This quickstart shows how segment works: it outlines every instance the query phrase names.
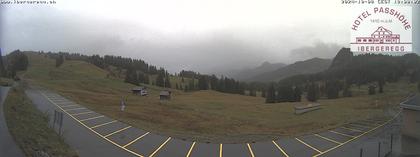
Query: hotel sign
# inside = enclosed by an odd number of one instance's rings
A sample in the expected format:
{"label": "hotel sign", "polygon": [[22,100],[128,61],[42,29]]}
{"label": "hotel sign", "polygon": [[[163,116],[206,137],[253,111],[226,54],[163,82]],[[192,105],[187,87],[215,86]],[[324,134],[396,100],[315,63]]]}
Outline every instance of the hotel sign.
{"label": "hotel sign", "polygon": [[393,6],[373,6],[371,7],[363,7],[357,11],[356,10],[357,15],[355,15],[351,25],[351,37],[350,42],[351,51],[363,53],[378,53],[385,52],[389,54],[403,54],[412,51],[412,12],[411,7]]}

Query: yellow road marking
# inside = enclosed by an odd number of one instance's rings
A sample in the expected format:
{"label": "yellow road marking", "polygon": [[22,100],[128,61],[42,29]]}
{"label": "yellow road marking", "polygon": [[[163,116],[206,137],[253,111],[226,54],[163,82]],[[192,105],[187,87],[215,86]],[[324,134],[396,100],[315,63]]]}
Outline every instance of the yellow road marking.
{"label": "yellow road marking", "polygon": [[128,126],[126,127],[121,129],[108,134],[105,136],[103,137],[108,137],[115,134],[125,130],[131,127],[132,126]]}
{"label": "yellow road marking", "polygon": [[63,110],[67,112],[68,111],[79,110],[84,109],[86,109],[82,107],[80,108],[75,108],[64,110],[63,108]]}
{"label": "yellow road marking", "polygon": [[350,125],[358,127],[366,128],[370,129],[368,128],[372,128],[371,127],[359,124],[351,123],[352,124],[348,124]]}
{"label": "yellow road marking", "polygon": [[272,141],[275,146],[282,152],[285,157],[289,157],[289,156],[278,144],[274,141]]}
{"label": "yellow road marking", "polygon": [[192,151],[194,147],[196,142],[193,142],[186,156],[186,157],[190,157]]}
{"label": "yellow road marking", "polygon": [[101,118],[105,116],[102,115],[100,116],[98,116],[94,117],[81,120],[80,119],[81,122],[91,120]]}
{"label": "yellow road marking", "polygon": [[166,143],[172,138],[170,136],[166,141],[159,146],[149,157],[153,157]]}
{"label": "yellow road marking", "polygon": [[117,147],[118,147],[136,156],[140,157],[144,157],[144,156],[137,153],[126,148],[125,148],[111,140],[105,137],[94,130],[90,128],[85,124],[81,122],[76,118],[70,114],[58,105],[49,99],[45,94],[41,92],[42,95],[47,98],[47,100],[51,102],[53,104],[59,108],[64,112],[71,117],[80,124],[88,129],[94,133],[98,136],[109,142]]}
{"label": "yellow road marking", "polygon": [[348,137],[354,138],[355,136],[350,135],[338,132],[331,130],[330,131],[330,132],[340,135]]}
{"label": "yellow road marking", "polygon": [[345,127],[344,126],[342,127],[341,128],[352,131],[361,132],[363,133],[364,131],[357,129]]}
{"label": "yellow road marking", "polygon": [[295,138],[295,139],[308,147],[318,152],[319,153],[323,153],[321,151],[306,143],[298,138]]}
{"label": "yellow road marking", "polygon": [[103,126],[109,124],[116,122],[118,121],[116,120],[112,120],[114,121],[107,122],[102,124],[96,125],[90,128],[92,129]]}
{"label": "yellow road marking", "polygon": [[124,148],[132,144],[145,136],[149,134],[149,132],[146,132],[146,133],[140,136],[132,141],[128,143],[123,146]]}
{"label": "yellow road marking", "polygon": [[73,116],[86,114],[93,113],[95,112],[89,111],[88,112],[84,112],[72,114]]}
{"label": "yellow road marking", "polygon": [[354,124],[359,125],[363,125],[370,128],[376,126],[376,124],[369,123],[364,121],[357,121],[359,122],[355,122]]}
{"label": "yellow road marking", "polygon": [[249,143],[247,143],[247,146],[249,150],[251,157],[255,157],[255,156]]}
{"label": "yellow road marking", "polygon": [[223,150],[223,146],[224,145],[220,144],[219,151],[219,157],[222,157],[223,152],[222,154]]}
{"label": "yellow road marking", "polygon": [[319,156],[327,153],[344,145],[359,138],[364,135],[369,133],[387,124],[396,118],[401,112],[401,109],[395,116],[384,123],[382,123],[382,124],[371,129],[353,138],[341,144],[324,151],[324,152],[318,154],[313,156],[313,157],[317,157]]}
{"label": "yellow road marking", "polygon": [[64,106],[60,106],[63,107],[67,107],[80,106],[78,105],[68,105]]}
{"label": "yellow road marking", "polygon": [[314,135],[323,139],[337,144],[341,144],[341,142],[336,141],[327,137],[322,136],[318,134],[314,134]]}

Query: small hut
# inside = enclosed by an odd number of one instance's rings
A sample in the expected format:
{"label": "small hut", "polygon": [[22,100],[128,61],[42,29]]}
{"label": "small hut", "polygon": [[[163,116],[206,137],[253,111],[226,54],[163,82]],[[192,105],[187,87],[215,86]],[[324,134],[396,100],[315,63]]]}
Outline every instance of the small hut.
{"label": "small hut", "polygon": [[171,98],[171,91],[167,90],[162,90],[160,93],[160,100],[170,100]]}
{"label": "small hut", "polygon": [[146,96],[148,95],[147,89],[144,87],[134,87],[136,88],[132,88],[132,90],[131,90],[133,94],[137,95]]}

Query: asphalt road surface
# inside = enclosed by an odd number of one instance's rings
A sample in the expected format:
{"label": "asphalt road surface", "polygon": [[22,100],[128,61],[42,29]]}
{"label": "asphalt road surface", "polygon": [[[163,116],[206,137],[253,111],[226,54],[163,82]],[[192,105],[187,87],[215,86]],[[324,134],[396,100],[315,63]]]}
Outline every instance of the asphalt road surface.
{"label": "asphalt road surface", "polygon": [[158,135],[126,124],[95,112],[71,101],[55,93],[45,90],[30,89],[25,92],[33,102],[40,110],[52,114],[56,110],[64,113],[64,136],[66,141],[83,157],[102,156],[100,157],[115,156],[121,157],[128,156],[149,157],[153,156],[158,157],[249,157],[286,157],[327,156],[354,156],[359,153],[360,146],[368,142],[370,137],[387,132],[393,129],[384,129],[398,122],[398,115],[391,119],[369,119],[345,125],[341,127],[315,134],[311,134],[298,137],[282,138],[271,141],[253,143],[233,144],[225,144],[203,143],[192,141],[186,141],[165,136]]}
{"label": "asphalt road surface", "polygon": [[3,105],[9,91],[10,87],[0,87],[0,156],[3,157],[23,157],[24,155],[13,139],[8,130],[8,128],[5,119],[4,110],[4,105]]}

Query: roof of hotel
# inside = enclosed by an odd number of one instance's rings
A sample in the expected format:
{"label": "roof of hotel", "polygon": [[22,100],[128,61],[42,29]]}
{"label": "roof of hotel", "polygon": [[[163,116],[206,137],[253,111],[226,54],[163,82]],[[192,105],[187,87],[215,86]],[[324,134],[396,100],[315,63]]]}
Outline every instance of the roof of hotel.
{"label": "roof of hotel", "polygon": [[415,95],[409,98],[405,101],[400,104],[402,108],[407,109],[416,110],[420,111],[420,95],[418,94]]}

